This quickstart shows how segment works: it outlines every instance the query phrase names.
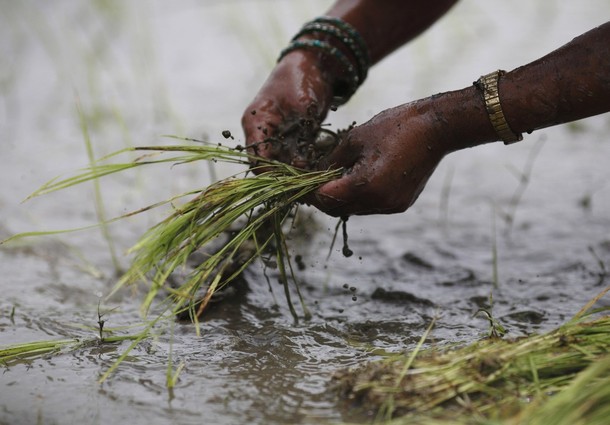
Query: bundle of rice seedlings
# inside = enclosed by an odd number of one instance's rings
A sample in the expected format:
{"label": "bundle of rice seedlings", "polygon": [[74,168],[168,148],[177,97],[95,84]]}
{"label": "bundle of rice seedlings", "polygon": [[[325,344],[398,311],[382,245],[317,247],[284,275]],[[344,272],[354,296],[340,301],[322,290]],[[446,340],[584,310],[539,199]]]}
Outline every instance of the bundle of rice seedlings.
{"label": "bundle of rice seedlings", "polygon": [[460,348],[441,348],[417,349],[412,353],[372,362],[356,369],[338,372],[333,385],[339,390],[343,400],[351,407],[357,406],[364,411],[371,412],[379,422],[395,424],[411,423],[494,424],[607,424],[610,417],[610,315],[597,318],[579,313],[576,318],[549,333],[512,340],[488,338]]}
{"label": "bundle of rice seedlings", "polygon": [[[321,185],[339,176],[341,170],[309,171],[296,168],[284,163],[255,158],[241,149],[199,142],[195,145],[186,145],[127,148],[103,158],[76,175],[59,180],[51,180],[30,196],[39,196],[108,175],[147,165],[163,163],[181,164],[199,161],[209,161],[239,164],[246,166],[243,172],[203,188],[195,189],[114,219],[110,222],[168,204],[173,207],[173,212],[166,219],[149,229],[127,253],[135,255],[131,265],[114,287],[113,292],[126,285],[139,281],[148,282],[148,291],[142,303],[142,310],[145,315],[162,288],[168,294],[174,314],[187,314],[196,322],[215,292],[230,282],[266,250],[271,250],[276,260],[291,312],[297,321],[298,316],[290,300],[289,279],[293,274],[282,225],[287,219],[294,216],[298,201]],[[185,266],[191,255],[226,233],[231,235],[221,247],[212,253],[206,253],[205,259],[190,271],[183,281],[175,287],[168,285],[168,280],[174,271]],[[108,161],[128,152],[145,152],[145,154],[129,162],[114,163]],[[246,175],[253,160],[258,161],[261,173],[250,177]],[[3,242],[27,236],[54,234],[59,232],[32,232],[19,234]],[[204,285],[208,286],[202,299],[198,294]],[[239,219],[243,222],[238,230],[234,228]],[[304,315],[309,315],[302,302]]]}

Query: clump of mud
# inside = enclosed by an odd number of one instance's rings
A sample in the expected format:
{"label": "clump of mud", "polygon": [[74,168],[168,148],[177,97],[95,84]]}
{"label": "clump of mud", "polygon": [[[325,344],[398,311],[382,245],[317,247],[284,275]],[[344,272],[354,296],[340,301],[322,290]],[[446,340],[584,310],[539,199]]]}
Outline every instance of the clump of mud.
{"label": "clump of mud", "polygon": [[[322,127],[313,117],[290,120],[279,127],[275,135],[267,137],[260,143],[270,150],[273,157],[298,168],[309,170],[316,170],[320,168],[321,161],[328,156],[354,126],[355,122],[345,129],[341,129],[336,132]],[[257,144],[251,146],[256,154]],[[268,129],[262,129],[264,134],[268,133]]]}

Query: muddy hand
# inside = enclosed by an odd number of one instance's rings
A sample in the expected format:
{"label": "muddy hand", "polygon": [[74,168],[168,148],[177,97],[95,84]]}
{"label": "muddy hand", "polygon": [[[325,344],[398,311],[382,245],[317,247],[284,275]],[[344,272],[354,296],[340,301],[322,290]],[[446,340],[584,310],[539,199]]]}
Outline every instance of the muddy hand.
{"label": "muddy hand", "polygon": [[345,168],[343,176],[322,186],[315,194],[312,204],[321,210],[333,216],[342,216],[402,212],[413,204],[424,187],[428,179],[440,161],[448,151],[444,146],[444,139],[440,134],[435,123],[438,118],[427,100],[404,105],[384,111],[363,125],[355,127],[344,134],[338,146],[320,163],[320,167]]}
{"label": "muddy hand", "polygon": [[332,96],[332,88],[330,78],[323,69],[319,55],[310,51],[301,50],[288,53],[276,66],[253,101],[246,109],[241,120],[249,152],[263,158],[279,160],[303,168],[311,168],[303,155],[306,143],[311,143],[318,132],[320,124],[327,114]]}

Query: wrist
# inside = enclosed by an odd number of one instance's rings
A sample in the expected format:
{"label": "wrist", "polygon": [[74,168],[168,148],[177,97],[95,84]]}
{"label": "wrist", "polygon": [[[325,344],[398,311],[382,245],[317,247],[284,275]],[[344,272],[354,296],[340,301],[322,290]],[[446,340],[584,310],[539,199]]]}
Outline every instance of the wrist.
{"label": "wrist", "polygon": [[436,116],[436,125],[437,135],[447,153],[500,140],[490,120],[484,99],[479,90],[474,85],[459,90],[443,93],[429,98]]}
{"label": "wrist", "polygon": [[[332,103],[334,78],[332,65],[327,63],[328,61],[318,52],[314,50],[301,49],[297,49],[284,55],[277,64],[274,72],[278,74],[279,78],[275,83],[276,89],[289,91],[290,90],[298,89],[299,97],[311,98],[313,96],[318,101],[322,103],[325,109]],[[296,86],[286,87],[281,88],[278,86],[287,84],[292,85],[296,84]]]}
{"label": "wrist", "polygon": [[327,79],[333,87],[333,103],[335,107],[347,102],[367,77],[370,60],[368,48],[363,38],[356,29],[340,18],[323,16],[306,23],[292,39],[290,43],[280,54],[280,62],[285,55],[296,50],[309,50],[317,52],[318,62]]}
{"label": "wrist", "polygon": [[352,63],[350,56],[330,41],[306,35],[293,40],[290,46],[291,50],[288,54],[297,53],[306,59],[311,64],[317,68],[319,74],[323,76],[324,80],[331,88],[332,95],[331,96],[332,102],[337,106],[345,103],[355,91],[359,84],[355,68]]}

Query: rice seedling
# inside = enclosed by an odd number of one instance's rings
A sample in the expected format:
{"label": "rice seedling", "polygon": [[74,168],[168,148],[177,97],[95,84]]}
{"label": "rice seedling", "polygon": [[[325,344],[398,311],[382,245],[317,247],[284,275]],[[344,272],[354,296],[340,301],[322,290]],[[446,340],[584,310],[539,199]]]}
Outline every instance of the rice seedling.
{"label": "rice seedling", "polygon": [[185,362],[181,361],[178,365],[174,371],[173,350],[173,328],[174,322],[171,322],[171,336],[168,357],[168,362],[166,374],[166,387],[169,393],[170,399],[173,398],[173,390],[178,381],[180,374],[185,366]]}
{"label": "rice seedling", "polygon": [[439,222],[441,225],[444,233],[446,233],[448,229],[449,217],[449,207],[452,184],[453,179],[455,172],[455,167],[451,166],[447,171],[445,175],[442,187],[440,192],[439,211]]}
{"label": "rice seedling", "polygon": [[[489,327],[488,336],[491,339],[500,339],[505,336],[508,331],[506,329],[498,320],[494,318],[491,312],[491,307],[490,310],[485,309],[481,308],[477,310],[473,317],[479,315],[483,316],[487,319],[489,323]],[[490,294],[490,307],[493,306],[493,296],[494,295]]]}
{"label": "rice seedling", "polygon": [[[95,162],[88,168],[66,178],[52,180],[33,193],[30,197],[43,195],[112,174],[147,165],[166,163],[183,164],[198,161],[218,161],[248,166],[255,158],[265,170],[254,177],[247,177],[248,167],[244,172],[201,189],[196,189],[104,222],[106,224],[161,206],[170,206],[172,212],[167,218],[149,229],[127,253],[135,255],[129,268],[117,282],[111,294],[126,285],[141,281],[148,282],[148,291],[142,303],[142,311],[145,316],[162,290],[168,295],[173,314],[187,314],[195,323],[205,309],[213,295],[238,276],[248,265],[265,252],[276,257],[278,269],[292,315],[298,321],[298,315],[290,300],[289,276],[296,284],[282,225],[294,215],[300,200],[322,184],[339,176],[341,170],[305,171],[280,162],[266,161],[251,156],[242,148],[232,148],[200,142],[192,139],[181,139],[200,143],[189,145],[126,148]],[[188,273],[183,282],[173,286],[167,284],[173,273],[179,269],[185,271],[187,262],[192,255],[224,236],[223,246],[213,252],[204,252],[205,259]],[[130,162],[111,162],[115,157],[130,152],[144,153]],[[13,236],[2,243],[28,236],[55,234],[64,231],[28,232]],[[297,285],[296,289],[302,304],[305,318],[309,315]],[[204,297],[198,295],[203,285],[207,285]],[[234,228],[239,221],[240,227]]]}
{"label": "rice seedling", "polygon": [[492,204],[491,223],[491,236],[492,248],[491,246],[492,254],[492,278],[493,288],[497,289],[499,286],[498,258],[497,228],[496,227],[496,212],[497,208],[495,204]]}
{"label": "rice seedling", "polygon": [[[106,223],[106,214],[101,189],[98,178],[93,180],[94,190],[94,202],[96,215],[100,224],[100,229],[103,237],[107,243],[112,262],[116,272],[120,272],[121,268],[111,234]],[[84,142],[89,162],[93,164],[95,160],[88,124],[79,102],[77,102],[76,106]]]}
{"label": "rice seedling", "polygon": [[58,355],[99,347],[103,345],[117,345],[123,342],[131,341],[130,345],[121,353],[109,368],[100,376],[99,383],[104,382],[110,375],[140,342],[153,336],[153,331],[158,322],[163,319],[170,319],[167,315],[161,314],[152,320],[139,324],[107,328],[105,317],[119,307],[116,307],[102,312],[98,303],[96,327],[86,324],[73,324],[75,336],[56,339],[33,341],[0,346],[0,365],[7,368],[20,364],[28,364],[34,360],[52,357]]}
{"label": "rice seedling", "polygon": [[509,170],[513,172],[518,181],[518,184],[506,207],[506,211],[499,211],[506,224],[505,235],[510,235],[517,211],[523,197],[531,181],[534,165],[537,157],[545,143],[545,138],[541,137],[533,146],[529,153],[525,164],[522,171],[510,166]]}
{"label": "rice seedling", "polygon": [[107,343],[116,343],[124,341],[140,341],[148,335],[147,331],[132,335],[106,335],[102,341],[98,337],[78,338],[68,338],[29,342],[9,345],[0,348],[0,364],[6,367],[8,367],[35,359],[73,351]]}
{"label": "rice seedling", "polygon": [[[97,382],[101,383],[105,382],[108,378],[119,366],[127,357],[131,351],[143,341],[151,336],[154,327],[162,318],[167,317],[163,314],[160,314],[152,320],[148,322],[142,331],[134,335],[129,335],[120,337],[120,341],[124,341],[128,340],[132,342],[128,347],[101,376]],[[106,342],[112,342],[106,336],[103,341]]]}
{"label": "rice seedling", "polygon": [[608,271],[603,260],[600,257],[592,246],[589,246],[589,251],[593,257],[599,268],[599,270],[597,273],[598,280],[597,285],[601,286],[608,275]]}
{"label": "rice seedling", "polygon": [[4,347],[0,347],[0,364],[7,366],[22,362],[25,360],[59,352],[63,349],[71,348],[75,348],[81,345],[81,341],[76,338],[70,338],[66,339],[62,339],[31,342],[19,344],[14,344]]}
{"label": "rice seedling", "polygon": [[411,354],[398,355],[370,363],[357,369],[338,373],[334,383],[348,403],[362,407],[366,411],[383,412],[386,423],[397,424],[407,423],[502,424],[606,424],[610,411],[610,316],[594,316],[590,306],[610,289],[607,288],[566,324],[548,333],[512,340],[488,338],[463,347],[417,349]]}

